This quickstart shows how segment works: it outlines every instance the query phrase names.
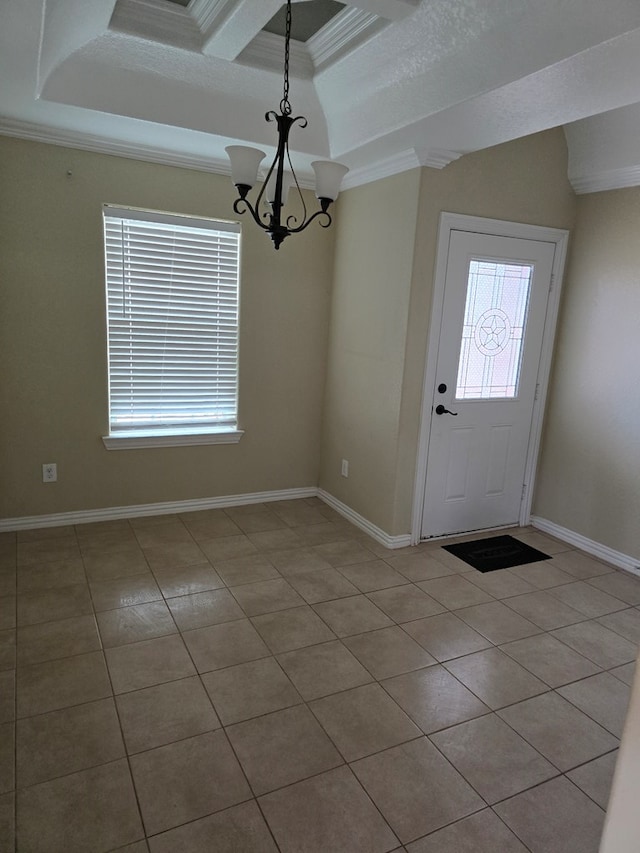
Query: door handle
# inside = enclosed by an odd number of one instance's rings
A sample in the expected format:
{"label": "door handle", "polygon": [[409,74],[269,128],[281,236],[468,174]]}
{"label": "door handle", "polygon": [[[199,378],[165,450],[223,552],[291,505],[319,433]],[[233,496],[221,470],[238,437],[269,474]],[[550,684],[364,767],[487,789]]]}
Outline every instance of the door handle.
{"label": "door handle", "polygon": [[436,407],[435,411],[437,415],[449,414],[453,416],[457,416],[458,414],[451,411],[445,408],[445,406],[441,404],[440,404]]}

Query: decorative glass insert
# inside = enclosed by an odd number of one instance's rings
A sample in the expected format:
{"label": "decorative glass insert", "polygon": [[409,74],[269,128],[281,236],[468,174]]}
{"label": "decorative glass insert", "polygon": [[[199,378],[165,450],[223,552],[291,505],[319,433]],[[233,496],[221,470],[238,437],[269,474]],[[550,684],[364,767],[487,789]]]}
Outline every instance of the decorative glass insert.
{"label": "decorative glass insert", "polygon": [[517,394],[533,266],[529,264],[518,264],[472,259],[470,263],[455,399],[515,398]]}

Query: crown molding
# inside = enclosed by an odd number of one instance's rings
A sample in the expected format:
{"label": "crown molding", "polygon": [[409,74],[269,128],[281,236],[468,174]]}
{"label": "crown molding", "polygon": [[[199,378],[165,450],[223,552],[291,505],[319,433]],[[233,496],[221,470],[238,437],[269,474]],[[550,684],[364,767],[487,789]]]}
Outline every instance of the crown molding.
{"label": "crown molding", "polygon": [[598,172],[588,176],[570,176],[569,179],[575,193],[579,195],[610,190],[640,186],[640,165],[635,165],[622,168]]}
{"label": "crown molding", "polygon": [[349,189],[372,182],[418,167],[422,165],[414,149],[409,149],[372,164],[351,170],[346,175],[343,182],[343,189]]}
{"label": "crown molding", "polygon": [[420,165],[438,169],[442,169],[462,156],[460,152],[444,149],[432,148],[418,155]]}
{"label": "crown molding", "polygon": [[203,35],[197,22],[192,16],[189,10],[174,3],[158,3],[153,0],[117,0],[109,25],[109,30],[180,47],[184,49],[196,51],[202,49]]}
{"label": "crown molding", "polygon": [[0,118],[0,135],[2,135],[98,153],[124,157],[162,165],[174,166],[226,175],[230,175],[229,160],[195,155],[189,155],[149,145],[127,143],[117,140],[107,140],[102,137],[77,131],[67,131],[39,124]]}
{"label": "crown molding", "polygon": [[353,8],[347,8],[331,19],[328,23],[309,39],[306,45],[316,73],[328,66],[356,48],[369,38],[382,30],[389,23],[376,15]]}

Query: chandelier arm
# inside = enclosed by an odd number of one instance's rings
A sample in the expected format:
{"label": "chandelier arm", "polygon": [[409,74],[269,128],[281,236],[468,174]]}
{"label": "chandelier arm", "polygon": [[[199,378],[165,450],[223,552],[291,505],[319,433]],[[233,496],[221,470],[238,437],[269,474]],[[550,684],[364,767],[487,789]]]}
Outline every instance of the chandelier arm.
{"label": "chandelier arm", "polygon": [[306,229],[309,224],[317,218],[322,216],[327,218],[325,222],[320,222],[321,227],[326,228],[332,224],[332,216],[325,210],[318,210],[299,226],[297,227],[289,227],[289,221],[296,218],[290,215],[287,220],[287,229],[289,234],[298,233]]}
{"label": "chandelier arm", "polygon": [[[248,211],[251,215],[254,221],[264,230],[269,230],[269,226],[262,221],[257,211],[257,205],[254,207],[247,198],[241,198],[236,199],[233,205],[233,209],[237,214],[242,215]],[[241,209],[240,205],[245,205],[245,210]]]}

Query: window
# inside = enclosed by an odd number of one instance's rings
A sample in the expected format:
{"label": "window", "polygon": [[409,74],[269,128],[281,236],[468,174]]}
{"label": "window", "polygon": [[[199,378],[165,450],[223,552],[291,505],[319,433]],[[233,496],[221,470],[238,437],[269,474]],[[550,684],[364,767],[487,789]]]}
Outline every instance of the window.
{"label": "window", "polygon": [[104,205],[108,346],[109,392],[109,435],[103,439],[109,449],[132,447],[238,441],[242,434],[237,427],[239,276],[240,225],[233,223]]}

